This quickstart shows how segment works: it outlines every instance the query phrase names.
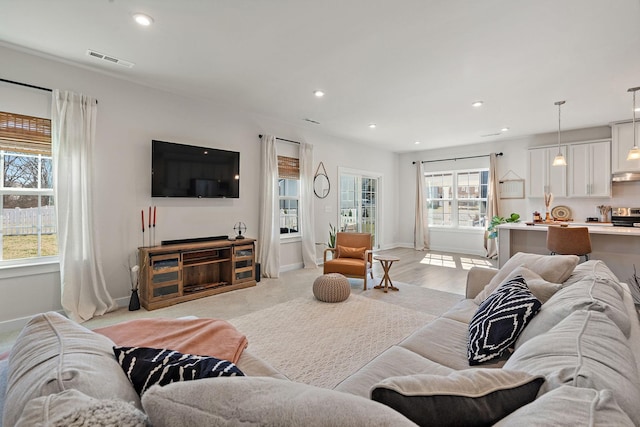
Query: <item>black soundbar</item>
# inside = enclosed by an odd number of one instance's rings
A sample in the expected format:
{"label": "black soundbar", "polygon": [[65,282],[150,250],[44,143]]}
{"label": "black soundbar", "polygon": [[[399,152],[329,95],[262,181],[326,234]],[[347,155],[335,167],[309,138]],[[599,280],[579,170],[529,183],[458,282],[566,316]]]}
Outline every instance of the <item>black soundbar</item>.
{"label": "black soundbar", "polygon": [[228,235],[218,235],[220,236],[215,236],[195,238],[180,239],[172,240],[167,240],[161,241],[161,245],[169,245],[178,244],[195,243],[213,241],[228,240]]}

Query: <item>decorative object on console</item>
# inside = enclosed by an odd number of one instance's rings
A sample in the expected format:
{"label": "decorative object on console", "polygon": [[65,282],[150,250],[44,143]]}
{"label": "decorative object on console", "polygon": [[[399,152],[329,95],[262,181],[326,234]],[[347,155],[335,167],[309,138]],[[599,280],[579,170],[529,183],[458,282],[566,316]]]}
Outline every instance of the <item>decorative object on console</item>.
{"label": "decorative object on console", "polygon": [[633,146],[628,153],[627,160],[635,160],[640,159],[640,148],[638,147],[637,134],[635,123],[636,99],[636,91],[640,90],[640,87],[636,87],[634,88],[629,88],[627,92],[632,92],[633,96],[632,115],[633,140],[634,145]]}
{"label": "decorative object on console", "polygon": [[239,222],[233,226],[234,230],[237,232],[236,239],[242,239],[244,238],[243,233],[246,232],[247,228],[245,224],[243,222]]}
{"label": "decorative object on console", "polygon": [[560,145],[561,123],[561,106],[567,101],[558,101],[553,104],[558,106],[558,153],[552,162],[553,166],[566,166],[567,164],[565,159],[560,149]]}

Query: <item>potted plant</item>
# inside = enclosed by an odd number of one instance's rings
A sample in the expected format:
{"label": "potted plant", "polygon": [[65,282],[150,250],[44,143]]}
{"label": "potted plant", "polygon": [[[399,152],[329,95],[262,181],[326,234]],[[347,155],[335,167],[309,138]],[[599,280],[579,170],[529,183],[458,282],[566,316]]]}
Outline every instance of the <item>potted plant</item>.
{"label": "potted plant", "polygon": [[336,238],[336,227],[334,226],[330,223],[329,226],[330,231],[329,232],[329,237],[328,244],[327,242],[329,248],[335,248]]}
{"label": "potted plant", "polygon": [[490,224],[487,230],[489,233],[488,238],[493,239],[497,238],[498,232],[497,226],[501,224],[508,223],[515,223],[520,221],[520,215],[516,213],[511,213],[510,217],[502,217],[497,215],[492,217]]}

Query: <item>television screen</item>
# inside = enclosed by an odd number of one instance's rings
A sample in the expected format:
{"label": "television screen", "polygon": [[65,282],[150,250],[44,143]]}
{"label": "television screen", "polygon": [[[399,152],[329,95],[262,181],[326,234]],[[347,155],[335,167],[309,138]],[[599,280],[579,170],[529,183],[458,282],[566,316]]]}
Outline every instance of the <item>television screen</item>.
{"label": "television screen", "polygon": [[152,197],[183,197],[206,198],[239,198],[239,152],[238,152],[152,140]]}

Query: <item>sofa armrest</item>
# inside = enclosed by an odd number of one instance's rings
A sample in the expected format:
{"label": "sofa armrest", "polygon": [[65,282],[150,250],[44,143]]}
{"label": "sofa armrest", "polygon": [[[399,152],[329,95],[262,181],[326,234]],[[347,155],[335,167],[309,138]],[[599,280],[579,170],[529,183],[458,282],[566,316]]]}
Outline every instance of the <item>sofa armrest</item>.
{"label": "sofa armrest", "polygon": [[465,298],[470,299],[475,298],[484,288],[486,284],[488,284],[498,271],[497,269],[491,268],[473,267],[468,271],[467,278],[466,287],[466,291]]}

